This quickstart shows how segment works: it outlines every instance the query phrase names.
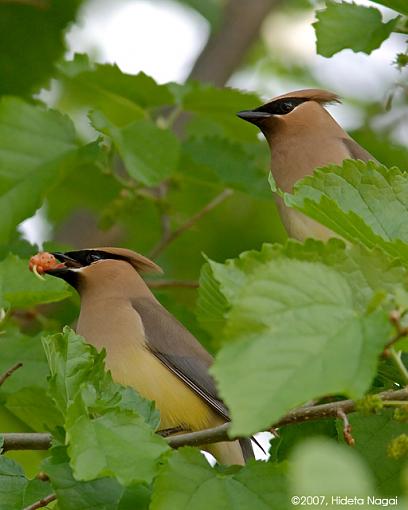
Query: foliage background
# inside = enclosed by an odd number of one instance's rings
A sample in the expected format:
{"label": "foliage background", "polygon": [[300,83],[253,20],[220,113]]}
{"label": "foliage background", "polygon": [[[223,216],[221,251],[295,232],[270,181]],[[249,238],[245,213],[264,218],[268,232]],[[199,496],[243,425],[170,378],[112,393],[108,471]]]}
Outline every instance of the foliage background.
{"label": "foliage background", "polygon": [[[152,78],[141,72],[128,74],[113,64],[100,63],[104,53],[88,44],[88,55],[73,55],[81,29],[70,26],[86,12],[89,20],[112,8],[112,2],[82,2],[78,0],[9,1],[0,4],[0,177],[1,303],[3,308],[0,373],[21,360],[24,366],[3,383],[0,390],[0,431],[53,431],[57,446],[49,452],[9,452],[0,458],[0,509],[25,508],[47,494],[57,493],[59,509],[196,508],[290,508],[291,495],[400,496],[400,506],[408,485],[406,419],[395,420],[392,411],[350,415],[356,449],[343,445],[341,423],[336,419],[286,426],[272,444],[269,463],[256,462],[240,471],[234,468],[214,470],[191,448],[171,453],[149,428],[158,425],[153,410],[133,394],[129,396],[102,376],[99,357],[70,332],[44,341],[46,356],[40,339],[74,324],[79,305],[77,296],[60,281],[39,282],[27,270],[27,259],[38,250],[22,237],[20,224],[40,208],[35,226],[25,224],[24,231],[46,239],[44,249],[53,250],[119,244],[156,257],[170,286],[156,281],[155,292],[160,301],[190,329],[218,359],[213,370],[233,417],[233,431],[248,434],[266,429],[292,408],[326,395],[359,399],[367,392],[401,388],[407,382],[391,361],[380,356],[394,332],[387,316],[391,309],[404,316],[408,301],[406,296],[407,138],[406,34],[408,13],[404,1],[393,0],[355,4],[327,2],[256,0],[159,2],[162,8],[183,10],[209,37],[188,71],[181,69],[176,82]],[[328,225],[351,244],[287,243],[268,185],[269,152],[256,130],[235,117],[237,111],[259,105],[263,99],[295,88],[326,87],[344,95],[345,106],[334,110],[351,135],[387,167],[397,166],[401,171],[355,164],[332,170],[337,180],[323,170],[287,199],[292,205]],[[55,365],[65,369],[84,355],[89,363],[81,379],[63,394],[57,378],[46,380]],[[302,50],[302,26],[310,30],[314,18],[318,56],[306,57]],[[159,23],[150,22],[151,38],[134,50],[143,54],[156,44],[166,56]],[[97,467],[93,440],[101,441],[105,459]],[[314,311],[308,318],[294,311],[299,303]],[[200,211],[218,197],[221,202],[201,217]],[[41,469],[51,477],[49,483],[33,478]],[[129,435],[106,435],[106,428],[128,431]],[[280,275],[291,284],[282,292]],[[287,353],[288,338],[293,341],[291,354]],[[314,308],[317,301],[324,304],[324,310]],[[397,349],[407,350],[403,339]],[[282,365],[291,369],[282,375]]]}

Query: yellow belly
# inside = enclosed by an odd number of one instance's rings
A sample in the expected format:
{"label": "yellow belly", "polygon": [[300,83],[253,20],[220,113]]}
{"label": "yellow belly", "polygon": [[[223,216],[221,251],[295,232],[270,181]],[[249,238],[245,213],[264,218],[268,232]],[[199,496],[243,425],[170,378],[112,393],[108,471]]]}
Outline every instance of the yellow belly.
{"label": "yellow belly", "polygon": [[139,347],[126,352],[113,352],[108,353],[106,362],[107,368],[111,370],[112,376],[116,382],[133,387],[144,397],[155,402],[161,416],[160,428],[164,429],[183,425],[192,430],[197,430],[212,426],[218,418],[208,405],[164,365],[153,354],[143,347]]}

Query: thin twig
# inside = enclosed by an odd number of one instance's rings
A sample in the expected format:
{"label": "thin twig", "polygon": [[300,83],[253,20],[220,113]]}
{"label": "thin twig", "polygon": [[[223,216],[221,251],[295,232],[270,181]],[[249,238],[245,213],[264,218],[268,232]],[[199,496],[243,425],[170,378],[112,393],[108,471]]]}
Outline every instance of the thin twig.
{"label": "thin twig", "polygon": [[195,289],[199,287],[198,281],[175,280],[146,280],[146,284],[151,288],[155,289],[158,288],[172,288],[174,287]]}
{"label": "thin twig", "polygon": [[401,312],[398,310],[392,310],[389,316],[389,321],[393,324],[397,331],[396,333],[389,341],[385,346],[384,350],[386,351],[398,341],[402,338],[408,335],[408,327],[402,326],[401,323]]}
{"label": "thin twig", "polygon": [[355,445],[355,441],[352,435],[352,428],[350,422],[349,422],[347,414],[340,408],[341,409],[338,409],[337,415],[343,422],[343,436],[346,442],[349,446],[353,446]]}
{"label": "thin twig", "polygon": [[[343,400],[334,402],[306,407],[300,407],[293,410],[288,413],[271,427],[267,430],[272,432],[277,428],[288,425],[316,420],[332,418],[337,418],[343,415],[340,413],[349,414],[357,410],[358,404],[352,400]],[[213,428],[171,436],[166,439],[170,446],[174,448],[191,445],[194,446],[238,439],[237,437],[231,438],[228,433],[230,427],[230,423],[226,423]],[[4,450],[27,450],[32,449],[41,450],[48,449],[51,445],[52,435],[45,433],[4,433],[2,436],[4,440]],[[382,401],[408,401],[408,386],[403,389],[392,391],[386,391],[375,395]]]}
{"label": "thin twig", "polygon": [[1,375],[0,376],[0,386],[19,368],[23,366],[24,365],[20,362],[18,362]]}
{"label": "thin twig", "polygon": [[211,211],[220,204],[227,198],[233,194],[233,190],[227,188],[207,204],[199,211],[183,224],[178,228],[165,237],[162,238],[154,248],[150,251],[149,258],[155,259],[167,246],[180,236],[187,230],[193,226],[196,223],[204,216]]}
{"label": "thin twig", "polygon": [[53,501],[55,501],[57,498],[56,494],[51,494],[47,496],[27,507],[26,506],[24,510],[36,510],[40,508],[42,508],[46,506]]}

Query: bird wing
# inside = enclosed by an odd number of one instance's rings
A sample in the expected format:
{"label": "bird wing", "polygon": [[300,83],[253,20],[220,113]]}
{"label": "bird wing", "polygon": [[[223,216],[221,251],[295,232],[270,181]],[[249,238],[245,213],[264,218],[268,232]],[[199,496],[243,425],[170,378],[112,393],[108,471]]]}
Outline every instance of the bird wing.
{"label": "bird wing", "polygon": [[358,159],[366,162],[371,160],[374,161],[378,161],[372,155],[351,138],[342,138],[342,142],[346,147],[352,159]]}
{"label": "bird wing", "polygon": [[218,397],[215,383],[208,370],[212,363],[213,359],[190,332],[158,303],[152,299],[143,297],[132,300],[132,305],[141,318],[144,327],[147,346],[155,356],[197,394],[215,411],[225,419],[229,421],[229,414],[225,405]]}

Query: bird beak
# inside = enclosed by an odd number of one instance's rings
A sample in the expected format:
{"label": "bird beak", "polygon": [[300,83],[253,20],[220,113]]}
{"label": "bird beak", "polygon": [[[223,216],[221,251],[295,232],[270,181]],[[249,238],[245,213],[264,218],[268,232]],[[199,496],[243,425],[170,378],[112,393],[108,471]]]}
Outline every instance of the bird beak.
{"label": "bird beak", "polygon": [[270,113],[261,111],[251,110],[245,110],[237,113],[237,116],[248,122],[258,125],[257,124],[261,123],[264,120],[271,117],[273,115]]}
{"label": "bird beak", "polygon": [[60,262],[65,265],[62,267],[51,268],[44,271],[47,274],[58,277],[63,277],[68,271],[69,273],[70,268],[79,268],[83,266],[79,262],[65,254],[60,252],[51,252],[52,255]]}

